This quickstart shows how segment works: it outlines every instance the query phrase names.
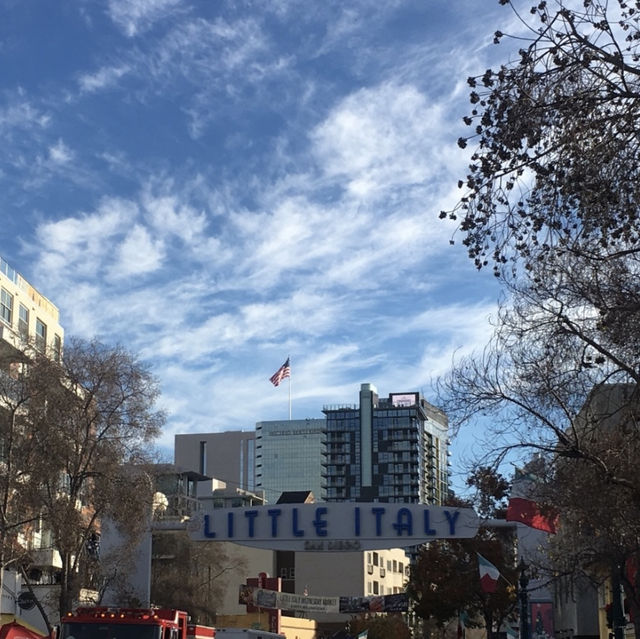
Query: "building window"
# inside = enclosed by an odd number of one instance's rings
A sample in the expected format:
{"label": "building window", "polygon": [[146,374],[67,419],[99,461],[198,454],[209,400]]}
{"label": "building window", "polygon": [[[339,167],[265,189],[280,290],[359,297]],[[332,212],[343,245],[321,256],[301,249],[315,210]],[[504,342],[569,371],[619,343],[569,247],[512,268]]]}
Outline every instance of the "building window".
{"label": "building window", "polygon": [[378,581],[373,581],[373,593],[374,595],[378,595],[379,593],[379,585]]}
{"label": "building window", "polygon": [[47,327],[40,319],[36,318],[36,323],[35,328],[36,334],[35,343],[36,347],[39,351],[44,352],[46,347],[46,337]]}
{"label": "building window", "polygon": [[13,305],[13,296],[3,288],[0,291],[0,318],[8,324],[11,325],[12,321]]}
{"label": "building window", "polygon": [[54,361],[58,362],[58,364],[61,360],[61,337],[55,333],[54,338],[54,346],[53,344],[54,351],[53,356],[54,354]]}
{"label": "building window", "polygon": [[21,336],[24,340],[28,337],[29,329],[29,312],[27,308],[23,305],[19,303],[18,329]]}

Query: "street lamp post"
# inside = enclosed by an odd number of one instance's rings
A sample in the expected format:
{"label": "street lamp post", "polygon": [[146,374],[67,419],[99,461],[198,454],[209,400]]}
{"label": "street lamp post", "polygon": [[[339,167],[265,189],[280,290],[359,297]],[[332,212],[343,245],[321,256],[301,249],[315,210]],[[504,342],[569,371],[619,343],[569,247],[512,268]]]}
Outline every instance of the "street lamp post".
{"label": "street lamp post", "polygon": [[612,597],[612,607],[613,633],[614,639],[623,639],[626,622],[622,600],[621,581],[621,565],[614,564],[612,571],[611,581]]}
{"label": "street lamp post", "polygon": [[520,621],[520,639],[530,639],[529,609],[529,601],[527,588],[529,581],[527,573],[528,566],[522,557],[521,557],[519,565],[520,574],[519,583]]}

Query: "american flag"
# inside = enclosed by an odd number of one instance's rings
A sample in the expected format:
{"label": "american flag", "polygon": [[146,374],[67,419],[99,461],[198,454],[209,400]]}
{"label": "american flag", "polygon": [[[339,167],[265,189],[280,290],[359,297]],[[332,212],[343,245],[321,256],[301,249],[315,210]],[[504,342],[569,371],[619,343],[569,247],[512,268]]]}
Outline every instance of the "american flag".
{"label": "american flag", "polygon": [[273,385],[277,387],[283,379],[290,377],[290,361],[289,356],[284,364],[270,377],[270,380]]}

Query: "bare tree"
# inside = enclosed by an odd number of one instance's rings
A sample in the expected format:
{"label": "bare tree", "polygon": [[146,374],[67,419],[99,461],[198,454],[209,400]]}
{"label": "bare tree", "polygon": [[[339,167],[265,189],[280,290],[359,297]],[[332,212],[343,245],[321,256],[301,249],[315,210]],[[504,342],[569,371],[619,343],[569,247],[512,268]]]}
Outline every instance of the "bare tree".
{"label": "bare tree", "polygon": [[152,501],[150,482],[141,473],[131,473],[131,466],[140,464],[149,457],[153,440],[164,421],[164,414],[153,407],[158,394],[157,383],[146,367],[121,347],[109,348],[95,341],[72,340],[67,343],[62,360],[58,362],[37,353],[24,364],[16,376],[25,400],[20,411],[21,426],[19,439],[29,447],[28,471],[23,479],[22,490],[51,533],[54,546],[61,558],[59,609],[62,615],[71,609],[79,594],[83,563],[95,548],[102,518],[108,517],[133,536],[141,531],[139,512]]}
{"label": "bare tree", "polygon": [[238,586],[246,577],[246,562],[227,552],[228,544],[220,543],[206,543],[192,541],[187,532],[156,532],[153,536],[153,564],[151,590],[152,600],[158,605],[165,607],[178,608],[188,611],[197,622],[210,625],[215,623],[216,612],[219,608],[225,592]]}
{"label": "bare tree", "polygon": [[[538,496],[561,508],[561,531],[549,545],[556,573],[582,573],[596,580],[608,576],[613,566],[633,608],[639,609],[637,572],[625,570],[640,558],[639,532],[640,477],[636,462],[640,448],[638,383],[640,379],[640,229],[639,144],[640,100],[640,1],[584,0],[580,3],[541,0],[524,13],[518,13],[519,2],[499,0],[515,12],[523,27],[517,59],[469,80],[472,108],[465,121],[471,130],[458,144],[474,146],[467,175],[458,184],[465,191],[456,209],[440,214],[459,221],[458,233],[478,269],[490,265],[504,287],[493,338],[482,353],[456,362],[450,375],[441,380],[442,404],[455,428],[469,422],[486,431],[485,462],[499,465],[504,459],[538,454],[545,465]],[[509,36],[496,31],[496,44]]]}
{"label": "bare tree", "polygon": [[[493,637],[506,621],[513,617],[516,604],[516,583],[518,570],[515,564],[513,529],[481,526],[475,538],[455,540],[436,540],[419,548],[417,561],[412,568],[407,590],[414,601],[414,610],[419,617],[441,628],[465,615],[467,627],[484,627],[489,638]],[[474,507],[480,516],[491,519],[504,514],[505,499],[510,487],[509,482],[499,473],[488,467],[479,467],[467,477],[467,485],[475,490],[470,502],[452,498],[449,503],[456,506]],[[494,593],[485,592],[481,586],[478,564],[478,553],[499,568],[500,576]]]}
{"label": "bare tree", "polygon": [[26,409],[33,392],[24,381],[20,372],[24,364],[16,359],[16,355],[4,352],[0,357],[0,589],[5,568],[11,568],[18,572],[28,560],[27,549],[19,541],[20,533],[35,529],[40,516],[38,501],[32,488],[31,478],[35,453],[34,439],[28,436],[29,431],[28,422],[25,417]]}
{"label": "bare tree", "polygon": [[[640,86],[638,1],[584,0],[581,4],[554,0],[537,2],[524,16],[518,13],[516,1],[499,0],[501,4],[510,6],[522,22],[524,34],[516,34],[521,45],[518,59],[470,79],[472,111],[464,119],[473,132],[458,141],[460,146],[475,145],[468,174],[458,185],[467,191],[455,210],[440,214],[458,220],[470,256],[479,268],[492,261],[498,274],[507,261],[521,255],[527,263],[542,257],[550,248],[558,247],[599,258],[620,256],[637,252],[639,184],[638,175],[640,145],[638,133]],[[510,35],[495,31],[495,43]]]}

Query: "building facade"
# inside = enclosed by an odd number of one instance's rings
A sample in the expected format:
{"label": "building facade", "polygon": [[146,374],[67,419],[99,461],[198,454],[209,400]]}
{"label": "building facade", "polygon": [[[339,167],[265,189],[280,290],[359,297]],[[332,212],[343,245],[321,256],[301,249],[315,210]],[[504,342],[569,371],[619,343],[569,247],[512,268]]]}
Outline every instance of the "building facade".
{"label": "building facade", "polygon": [[53,359],[59,362],[62,352],[64,332],[59,322],[59,309],[31,285],[4,260],[0,256],[0,346],[4,352],[12,352],[17,355],[26,352],[31,348],[50,354]]}
{"label": "building facade", "polygon": [[177,466],[189,469],[225,482],[229,488],[236,488],[253,492],[255,488],[255,465],[256,435],[254,431],[227,431],[216,433],[179,434],[175,436],[174,462]]}
{"label": "building facade", "polygon": [[256,490],[264,490],[268,503],[276,503],[282,493],[290,491],[311,491],[316,501],[324,501],[325,495],[322,464],[325,450],[325,419],[305,419],[299,420],[265,421],[256,423]]}
{"label": "building facade", "polygon": [[[59,309],[37,290],[0,256],[0,354],[2,362],[0,366],[0,412],[5,411],[13,400],[12,381],[28,361],[40,352],[59,362],[62,356],[64,332],[59,320]],[[21,527],[17,537],[18,544],[28,552],[31,560],[27,570],[34,592],[52,620],[56,618],[56,608],[48,603],[57,597],[60,570],[62,566],[60,555],[54,546],[53,536],[44,519],[40,518]],[[30,594],[15,563],[8,568],[0,567],[0,623],[7,623],[15,619],[22,624],[30,624],[39,631],[45,631],[44,621],[37,607],[21,605],[22,596]],[[3,428],[0,434],[0,473],[8,477],[7,464],[9,454],[5,439],[11,435]],[[82,589],[81,596],[88,592]],[[15,468],[12,472],[15,478]]]}
{"label": "building facade", "polygon": [[361,384],[359,405],[324,406],[323,411],[326,416],[326,454],[324,462],[327,501],[397,501],[411,503],[443,504],[448,492],[448,423],[444,413],[426,401],[419,392],[392,393],[386,398],[380,398],[373,384]]}

